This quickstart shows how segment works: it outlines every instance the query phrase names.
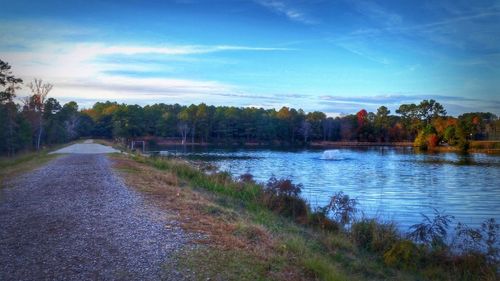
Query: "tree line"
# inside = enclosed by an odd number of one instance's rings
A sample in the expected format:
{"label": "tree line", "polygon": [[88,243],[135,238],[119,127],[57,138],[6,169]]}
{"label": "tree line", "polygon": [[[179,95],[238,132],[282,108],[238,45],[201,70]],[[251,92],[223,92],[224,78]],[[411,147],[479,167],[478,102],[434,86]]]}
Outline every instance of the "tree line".
{"label": "tree line", "polygon": [[306,113],[301,109],[283,107],[279,110],[250,107],[211,106],[204,103],[189,106],[159,103],[145,106],[121,104],[109,101],[96,103],[90,109],[79,109],[76,102],[68,102],[62,106],[56,99],[48,97],[53,85],[37,79],[27,85],[31,92],[30,96],[20,99],[21,103],[17,102],[15,93],[24,82],[13,75],[9,64],[0,60],[0,153],[11,155],[21,150],[38,149],[42,146],[66,142],[82,137],[116,138],[125,141],[146,136],[164,138],[187,143],[204,143],[230,145],[252,144],[269,145],[304,145],[312,142],[325,141],[394,142],[410,141],[423,148],[433,147],[444,143],[465,148],[470,140],[483,140],[500,139],[500,119],[492,113],[477,112],[463,114],[457,117],[447,116],[446,111],[442,105],[434,100],[424,100],[418,104],[402,104],[393,115],[386,106],[379,107],[376,112],[368,112],[363,109],[356,113],[337,117],[328,117],[324,112],[316,111]]}

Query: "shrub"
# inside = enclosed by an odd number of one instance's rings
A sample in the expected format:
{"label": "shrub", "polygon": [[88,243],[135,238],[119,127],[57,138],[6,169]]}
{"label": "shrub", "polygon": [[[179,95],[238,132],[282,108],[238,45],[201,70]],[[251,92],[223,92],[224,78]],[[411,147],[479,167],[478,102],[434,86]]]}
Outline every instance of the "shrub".
{"label": "shrub", "polygon": [[457,142],[457,145],[456,145],[459,150],[463,152],[467,152],[470,146],[470,145],[469,141],[464,138],[460,138]]}
{"label": "shrub", "polygon": [[280,196],[298,196],[301,192],[303,186],[300,184],[293,184],[291,180],[286,178],[282,179],[277,179],[276,177],[272,176],[268,181],[266,185],[266,191],[275,195]]}
{"label": "shrub", "polygon": [[351,230],[351,235],[354,242],[361,248],[372,251],[379,252],[383,253],[390,249],[400,238],[396,228],[394,224],[388,223],[380,223],[373,219],[363,219],[363,220],[353,223]]}
{"label": "shrub", "polygon": [[376,224],[374,220],[370,219],[363,219],[363,220],[353,223],[351,230],[351,234],[352,238],[357,245],[362,248],[368,250],[372,250],[372,243],[374,239],[373,237],[375,232]]}
{"label": "shrub", "polygon": [[486,220],[482,223],[480,228],[471,228],[462,223],[458,223],[456,229],[455,227],[456,237],[454,243],[455,248],[459,249],[464,254],[478,253],[483,254],[490,264],[498,264],[499,260],[500,250],[498,247],[498,243],[497,239],[499,234],[500,226],[493,217],[490,219]]}
{"label": "shrub", "polygon": [[431,149],[436,147],[436,145],[437,147],[439,142],[439,138],[436,134],[432,134],[428,136],[427,141],[428,147],[431,148]]}
{"label": "shrub", "polygon": [[385,264],[399,268],[405,269],[409,269],[416,270],[420,256],[420,252],[416,245],[411,241],[407,240],[403,240],[394,244],[384,255],[384,260]]}
{"label": "shrub", "polygon": [[340,227],[339,223],[329,218],[327,214],[327,210],[324,208],[317,208],[315,211],[310,214],[308,221],[310,225],[314,227],[318,227],[321,229],[329,231],[335,232],[339,231],[341,226]]}
{"label": "shrub", "polygon": [[426,137],[423,131],[420,131],[414,141],[414,146],[419,148],[422,150],[427,150],[427,144]]}
{"label": "shrub", "polygon": [[453,262],[453,267],[458,274],[460,280],[498,280],[498,276],[497,269],[498,265],[492,265],[488,264],[486,258],[483,254],[477,253],[467,253],[462,255],[454,257]]}
{"label": "shrub", "polygon": [[498,245],[497,239],[499,234],[500,226],[493,217],[482,223],[481,227],[481,231],[485,240],[486,252],[486,256],[489,262],[493,264],[498,264],[500,251]]}
{"label": "shrub", "polygon": [[434,212],[434,216],[432,219],[425,215],[426,214],[421,214],[424,219],[421,223],[413,225],[410,228],[409,238],[417,242],[420,242],[430,247],[435,249],[440,248],[446,245],[446,241],[447,231],[449,224],[454,216],[446,215],[433,207]]}
{"label": "shrub", "polygon": [[254,184],[256,183],[252,174],[248,173],[244,173],[238,177],[238,181],[242,183],[249,183]]}
{"label": "shrub", "polygon": [[266,184],[263,196],[263,201],[266,206],[277,213],[291,218],[303,220],[307,218],[308,210],[308,206],[304,199],[300,198],[299,195],[301,193],[302,185],[300,184],[293,184],[291,180],[287,179],[276,179],[273,175]]}
{"label": "shrub", "polygon": [[357,207],[356,209],[357,201],[354,199],[352,199],[341,191],[333,195],[330,199],[330,201],[326,207],[325,205],[325,210],[327,214],[331,214],[334,219],[339,223],[344,226],[348,224],[352,221],[354,217],[357,212]]}

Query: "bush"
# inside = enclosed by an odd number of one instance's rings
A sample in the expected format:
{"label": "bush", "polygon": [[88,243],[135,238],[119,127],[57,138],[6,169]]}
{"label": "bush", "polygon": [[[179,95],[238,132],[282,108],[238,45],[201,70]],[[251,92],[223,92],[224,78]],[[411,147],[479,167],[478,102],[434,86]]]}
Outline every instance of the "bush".
{"label": "bush", "polygon": [[271,193],[278,196],[298,196],[301,192],[303,186],[300,184],[293,184],[291,180],[289,179],[277,179],[276,177],[272,176],[268,181],[266,185],[266,192]]}
{"label": "bush", "polygon": [[333,220],[328,217],[327,212],[325,208],[319,208],[310,214],[308,221],[310,225],[314,227],[318,227],[321,229],[329,231],[335,232],[339,231],[341,227],[338,222],[337,222]]}
{"label": "bush", "polygon": [[357,207],[356,209],[357,201],[354,199],[352,199],[341,191],[335,194],[331,197],[328,205],[324,207],[327,214],[331,214],[334,219],[339,223],[344,226],[348,224],[353,220],[355,215],[357,212]]}
{"label": "bush", "polygon": [[470,147],[470,145],[469,141],[464,138],[460,138],[457,142],[457,143],[456,147],[461,151],[463,152],[467,152]]}
{"label": "bush", "polygon": [[296,219],[305,220],[307,219],[308,210],[308,206],[304,199],[298,196],[301,192],[302,186],[301,184],[295,185],[288,179],[276,179],[273,175],[269,180],[265,187],[263,198],[264,204],[270,209],[279,214]]}
{"label": "bush", "polygon": [[427,143],[425,133],[422,131],[420,131],[414,141],[414,146],[417,147],[422,150],[427,150]]}
{"label": "bush", "polygon": [[403,269],[409,269],[416,270],[420,256],[420,252],[418,248],[412,241],[407,240],[403,240],[396,243],[383,255],[385,264],[395,267]]}
{"label": "bush", "polygon": [[437,147],[439,142],[439,138],[436,134],[432,134],[428,136],[427,141],[428,148],[430,148],[431,149]]}
{"label": "bush", "polygon": [[252,174],[248,173],[244,173],[238,177],[238,181],[242,183],[249,183],[254,184],[256,183]]}
{"label": "bush", "polygon": [[400,238],[396,228],[394,224],[388,223],[380,223],[373,219],[364,219],[360,221],[353,223],[351,230],[351,235],[353,240],[359,247],[370,251],[379,252],[383,253],[390,249]]}
{"label": "bush", "polygon": [[424,219],[421,223],[413,225],[410,228],[409,238],[417,242],[420,242],[432,248],[436,249],[441,248],[446,245],[446,241],[447,231],[450,223],[454,216],[446,215],[433,207],[434,212],[434,216],[432,219],[425,215],[426,214],[421,214]]}
{"label": "bush", "polygon": [[498,265],[492,265],[488,263],[486,258],[483,254],[477,253],[467,253],[463,255],[457,256],[453,259],[453,266],[459,276],[459,279],[464,280],[498,280],[498,276],[497,269]]}
{"label": "bush", "polygon": [[498,264],[500,260],[500,251],[497,239],[499,234],[500,226],[493,217],[490,219],[486,220],[482,223],[480,228],[471,228],[459,222],[455,230],[456,235],[454,243],[454,247],[462,252],[463,255],[474,253],[482,254],[490,264]]}

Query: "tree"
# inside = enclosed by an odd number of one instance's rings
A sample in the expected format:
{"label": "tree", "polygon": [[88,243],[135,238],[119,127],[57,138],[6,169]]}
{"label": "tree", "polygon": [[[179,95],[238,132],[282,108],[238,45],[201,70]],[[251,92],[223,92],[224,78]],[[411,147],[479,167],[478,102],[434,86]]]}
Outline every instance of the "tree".
{"label": "tree", "polygon": [[80,115],[78,111],[78,106],[76,102],[70,101],[63,106],[59,113],[63,121],[63,126],[65,130],[66,140],[72,140],[77,138],[79,134],[79,128],[81,119]]}
{"label": "tree", "polygon": [[312,128],[311,123],[307,122],[309,121],[304,120],[302,123],[301,128],[300,130],[304,138],[304,143],[307,143],[312,130],[310,129]]}
{"label": "tree", "polygon": [[314,140],[320,140],[322,137],[322,133],[323,133],[322,129],[324,128],[323,126],[326,119],[326,114],[322,112],[318,111],[313,111],[315,112],[311,112],[306,115],[306,120],[311,126],[311,138]]}
{"label": "tree", "polygon": [[11,67],[7,62],[0,60],[0,85],[3,89],[0,90],[0,104],[4,104],[12,101],[15,96],[15,91],[19,88],[19,84],[22,84],[22,79],[16,77],[12,74]]}
{"label": "tree", "polygon": [[43,83],[43,80],[35,78],[33,82],[28,85],[32,93],[32,95],[29,100],[29,107],[36,112],[38,123],[36,124],[38,133],[37,132],[36,145],[36,149],[39,150],[40,146],[43,129],[43,116],[45,109],[45,100],[47,96],[52,89],[54,85],[47,83]]}
{"label": "tree", "polygon": [[428,124],[430,123],[431,119],[446,115],[446,111],[443,106],[439,103],[432,99],[428,100],[423,100],[418,106],[418,114],[420,119],[424,121]]}
{"label": "tree", "polygon": [[17,105],[12,101],[15,97],[15,91],[20,88],[19,84],[21,84],[22,80],[14,76],[11,71],[11,66],[7,63],[1,60],[0,61],[0,132],[0,151],[7,150],[7,155],[14,155],[16,144],[19,144],[17,138],[16,130],[20,128],[18,120],[18,110]]}
{"label": "tree", "polygon": [[383,106],[382,106],[377,109],[377,112],[374,120],[376,132],[379,137],[381,141],[386,141],[389,128],[390,128],[389,116],[390,112],[387,107]]}
{"label": "tree", "polygon": [[183,145],[186,144],[186,140],[188,132],[189,132],[189,128],[187,124],[188,123],[183,122],[179,122],[178,125],[178,130],[180,134],[182,139],[182,143]]}

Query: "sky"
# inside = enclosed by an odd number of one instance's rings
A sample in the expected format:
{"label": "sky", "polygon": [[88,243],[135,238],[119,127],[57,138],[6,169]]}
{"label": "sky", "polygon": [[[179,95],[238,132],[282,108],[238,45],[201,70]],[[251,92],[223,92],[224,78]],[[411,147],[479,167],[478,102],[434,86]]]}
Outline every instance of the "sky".
{"label": "sky", "polygon": [[[278,109],[285,105],[309,111],[320,110],[331,116],[354,113],[362,109],[374,111],[383,104],[394,112],[401,103],[417,103],[423,99],[434,99],[443,104],[451,116],[466,112],[487,111],[500,115],[500,1],[439,0],[399,1],[301,0],[186,0],[142,1],[137,0],[105,1],[81,0],[11,1],[0,0],[0,58],[10,64],[14,73],[27,83],[36,77],[55,85],[50,95],[63,103],[72,100],[87,108],[97,101],[111,100],[130,104],[177,103],[186,105],[203,102],[210,105],[249,106]],[[25,86],[17,95],[22,96],[29,93]]]}

